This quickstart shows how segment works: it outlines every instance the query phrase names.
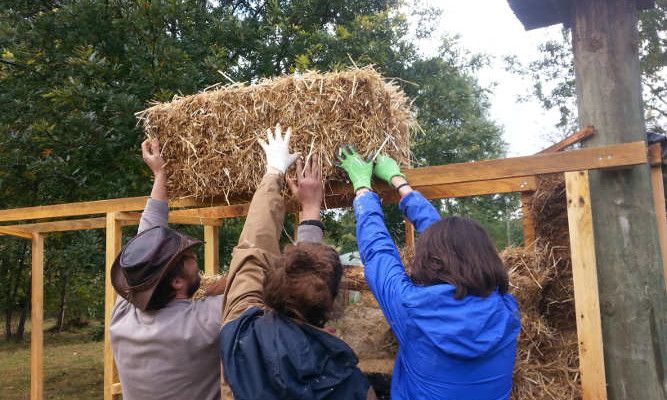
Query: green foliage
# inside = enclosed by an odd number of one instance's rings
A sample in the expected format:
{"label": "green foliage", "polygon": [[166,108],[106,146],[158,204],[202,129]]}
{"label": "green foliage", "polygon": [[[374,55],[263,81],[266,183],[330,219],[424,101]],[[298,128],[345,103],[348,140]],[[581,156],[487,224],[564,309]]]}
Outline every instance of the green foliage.
{"label": "green foliage", "polygon": [[[344,68],[352,64],[372,65],[398,81],[414,100],[416,116],[421,126],[413,138],[414,163],[421,166],[499,157],[505,153],[500,129],[488,117],[487,92],[477,84],[473,74],[485,59],[463,53],[452,38],[444,38],[438,56],[424,59],[408,38],[408,23],[403,0],[183,0],[53,0],[26,1],[0,0],[0,194],[0,209],[141,195],[150,192],[150,173],[139,157],[139,145],[143,136],[134,114],[148,107],[151,101],[167,101],[175,95],[188,95],[225,79],[219,71],[236,81],[254,82],[263,77],[312,69],[327,71]],[[46,313],[58,315],[64,287],[65,323],[100,317],[103,283],[102,232],[53,234],[46,240]],[[29,300],[29,249],[23,240],[0,238],[1,305],[16,320]],[[326,214],[327,239],[345,252],[355,250],[354,217],[348,210]],[[221,266],[227,265],[244,220],[226,220],[220,231]],[[439,18],[438,12],[415,0],[409,7],[420,22],[415,37],[429,38]],[[385,207],[389,230],[397,241],[403,242],[403,219],[394,205]],[[505,210],[506,202],[470,206]],[[202,237],[201,228],[186,228],[192,235]],[[285,230],[291,234],[293,221],[288,218]],[[126,239],[136,231],[125,229]]]}

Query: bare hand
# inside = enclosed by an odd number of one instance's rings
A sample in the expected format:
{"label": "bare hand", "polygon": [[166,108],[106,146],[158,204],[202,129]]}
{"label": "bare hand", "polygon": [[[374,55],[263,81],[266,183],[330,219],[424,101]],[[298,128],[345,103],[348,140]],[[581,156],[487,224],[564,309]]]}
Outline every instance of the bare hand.
{"label": "bare hand", "polygon": [[221,277],[217,279],[217,281],[208,286],[205,291],[205,295],[208,296],[214,296],[224,294],[227,281],[227,277],[225,276],[221,276]]}
{"label": "bare hand", "polygon": [[152,171],[155,176],[159,174],[164,172],[165,161],[162,157],[160,152],[161,150],[159,140],[156,138],[150,139],[150,138],[143,141],[141,145],[142,151],[142,157],[144,161],[149,167]]}
{"label": "bare hand", "polygon": [[313,154],[304,167],[301,158],[297,162],[297,179],[287,178],[287,182],[292,193],[300,201],[302,212],[302,220],[311,219],[319,219],[321,206],[323,195],[321,168],[319,164],[319,158],[317,154]]}

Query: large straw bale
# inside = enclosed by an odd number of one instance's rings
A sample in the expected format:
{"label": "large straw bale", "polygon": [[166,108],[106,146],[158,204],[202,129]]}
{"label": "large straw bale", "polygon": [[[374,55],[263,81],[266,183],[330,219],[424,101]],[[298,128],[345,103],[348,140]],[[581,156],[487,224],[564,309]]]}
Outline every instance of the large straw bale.
{"label": "large straw bale", "polygon": [[385,79],[371,67],[328,73],[309,72],[302,75],[289,75],[263,80],[251,85],[233,84],[194,95],[176,98],[168,103],[158,104],[138,114],[149,137],[159,139],[163,146],[162,154],[167,162],[169,178],[167,185],[173,198],[193,197],[204,199],[223,197],[228,201],[245,200],[250,198],[265,171],[264,153],[256,141],[266,136],[266,130],[280,123],[283,128],[292,127],[291,151],[300,151],[305,158],[312,153],[320,153],[324,182],[345,181],[345,174],[334,166],[335,152],[339,145],[345,143],[352,144],[363,156],[369,156],[383,145],[383,152],[397,160],[401,168],[409,167],[409,130],[413,122],[407,97],[393,81]]}
{"label": "large straw bale", "polygon": [[567,287],[572,285],[571,276],[559,272],[561,261],[552,247],[543,245],[538,241],[535,248],[508,248],[500,254],[509,271],[510,291],[517,300],[521,314],[521,331],[518,339],[511,400],[534,400],[538,399],[569,400],[579,399],[581,395],[578,372],[578,354],[576,332],[570,321],[561,321],[562,318],[568,318],[568,313],[551,313],[551,303],[556,302],[571,306],[571,302],[566,291],[556,292],[548,290],[552,286]]}

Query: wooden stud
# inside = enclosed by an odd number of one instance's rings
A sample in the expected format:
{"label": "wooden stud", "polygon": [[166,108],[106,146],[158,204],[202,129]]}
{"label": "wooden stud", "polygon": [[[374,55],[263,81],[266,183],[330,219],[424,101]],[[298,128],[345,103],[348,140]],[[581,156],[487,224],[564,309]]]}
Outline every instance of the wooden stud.
{"label": "wooden stud", "polygon": [[581,375],[582,395],[583,400],[606,400],[607,396],[599,299],[598,294],[598,282],[592,216],[591,211],[588,172],[584,171],[565,173],[567,204],[575,303],[577,329],[579,352],[579,367]]}
{"label": "wooden stud", "polygon": [[661,254],[663,266],[663,274],[665,282],[665,287],[667,292],[667,216],[665,206],[665,199],[663,177],[662,169],[661,165],[651,166],[651,179],[653,194],[654,204],[657,222],[658,233],[660,244]]}
{"label": "wooden stud", "polygon": [[32,235],[31,301],[31,371],[30,380],[31,384],[30,395],[31,400],[39,400],[43,399],[43,306],[43,290],[44,236],[38,233]]}
{"label": "wooden stud", "polygon": [[205,243],[204,248],[204,270],[207,275],[219,274],[219,231],[218,226],[204,225],[204,239]]}
{"label": "wooden stud", "polygon": [[532,212],[532,198],[535,192],[521,192],[521,201],[523,218],[522,219],[524,238],[524,248],[533,247],[535,243],[536,237],[535,223]]}
{"label": "wooden stud", "polygon": [[297,209],[294,213],[294,218],[293,227],[294,225],[293,233],[294,237],[293,240],[298,243],[298,228],[300,221],[300,211]]}
{"label": "wooden stud", "polygon": [[109,327],[111,314],[115,301],[117,295],[111,283],[110,274],[111,267],[116,257],[120,252],[122,248],[122,232],[121,225],[117,219],[117,213],[108,213],[106,217],[106,260],[105,283],[105,320],[104,343],[104,400],[115,400],[121,397],[111,391],[114,384],[118,383],[118,376],[112,353],[109,332]]}
{"label": "wooden stud", "polygon": [[650,145],[648,149],[648,156],[649,160],[648,161],[650,166],[662,166],[662,151],[661,144],[657,143]]}
{"label": "wooden stud", "polygon": [[414,227],[407,217],[404,217],[405,229],[405,246],[409,248],[414,249],[415,231]]}

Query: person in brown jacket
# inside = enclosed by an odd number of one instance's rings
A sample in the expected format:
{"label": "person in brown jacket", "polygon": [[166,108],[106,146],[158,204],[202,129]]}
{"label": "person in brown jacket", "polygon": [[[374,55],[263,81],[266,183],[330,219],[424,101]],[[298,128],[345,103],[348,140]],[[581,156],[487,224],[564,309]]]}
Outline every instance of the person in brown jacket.
{"label": "person in brown jacket", "polygon": [[323,193],[319,157],[313,154],[304,164],[298,160],[296,180],[288,179],[289,187],[301,206],[301,221],[297,232],[298,243],[287,246],[282,255],[279,246],[285,209],[281,192],[285,171],[299,156],[288,152],[290,130],[282,137],[280,127],[276,126],[275,134],[268,130],[268,142],[259,141],[266,154],[267,170],[251,202],[246,221],[238,243],[233,252],[223,304],[223,327],[220,334],[220,349],[225,379],[237,400],[330,399],[346,400],[375,398],[372,389],[357,366],[357,359],[352,350],[342,340],[322,329],[331,313],[342,275],[342,267],[337,253],[333,248],[322,243],[323,224],[319,221]]}

